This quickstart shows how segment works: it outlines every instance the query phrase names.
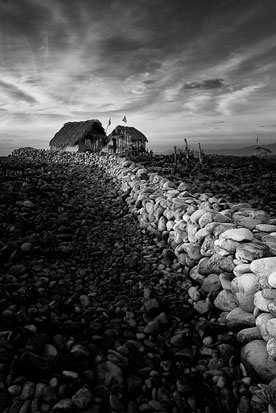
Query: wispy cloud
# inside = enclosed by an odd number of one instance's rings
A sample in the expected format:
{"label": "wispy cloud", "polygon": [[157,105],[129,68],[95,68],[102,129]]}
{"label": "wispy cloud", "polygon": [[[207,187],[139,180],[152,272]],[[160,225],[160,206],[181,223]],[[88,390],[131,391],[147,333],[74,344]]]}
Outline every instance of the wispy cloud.
{"label": "wispy cloud", "polygon": [[13,99],[15,106],[17,101],[23,101],[28,103],[33,104],[37,102],[35,98],[18,87],[16,85],[4,82],[5,81],[0,80],[0,91],[6,95],[8,99]]}
{"label": "wispy cloud", "polygon": [[238,108],[240,109],[242,105],[243,105],[247,104],[249,97],[255,92],[260,89],[265,85],[262,84],[256,84],[258,85],[253,85],[247,86],[238,90],[233,91],[222,95],[218,98],[218,111],[225,115],[231,115],[233,111],[237,109]]}
{"label": "wispy cloud", "polygon": [[183,105],[184,109],[190,110],[194,112],[198,112],[204,110],[202,109],[207,108],[208,103],[210,102],[211,98],[209,95],[196,95],[198,96],[193,96]]}

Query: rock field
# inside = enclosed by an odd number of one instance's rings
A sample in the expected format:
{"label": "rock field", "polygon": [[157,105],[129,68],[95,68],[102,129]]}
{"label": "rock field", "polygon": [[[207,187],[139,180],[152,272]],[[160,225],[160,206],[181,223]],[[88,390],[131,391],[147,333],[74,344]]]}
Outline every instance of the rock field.
{"label": "rock field", "polygon": [[210,193],[190,191],[188,182],[177,184],[130,161],[122,158],[32,150],[20,150],[1,164],[0,225],[0,412],[11,413],[62,412],[103,413],[113,412],[206,413],[276,413],[276,220],[263,210],[253,210],[249,204],[231,204]]}

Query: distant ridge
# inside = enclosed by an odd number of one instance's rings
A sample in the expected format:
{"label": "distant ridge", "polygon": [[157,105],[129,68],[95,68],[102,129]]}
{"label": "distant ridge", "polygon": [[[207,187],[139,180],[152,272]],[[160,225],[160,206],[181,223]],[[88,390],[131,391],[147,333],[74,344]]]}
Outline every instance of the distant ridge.
{"label": "distant ridge", "polygon": [[[208,150],[208,147],[206,147],[206,152],[209,153],[216,153],[228,155],[247,156],[251,156],[256,154],[256,146],[258,145],[251,145],[249,146],[233,148],[229,149],[229,148],[225,149],[221,148],[217,150]],[[259,145],[262,147],[271,150],[271,153],[268,153],[268,156],[275,156],[276,154],[276,143],[272,143],[272,144],[263,145]]]}
{"label": "distant ridge", "polygon": [[[229,142],[225,146],[221,143],[218,147],[213,144],[210,144],[202,142],[203,152],[211,154],[241,156],[252,156],[256,154],[256,149],[257,145],[242,146],[232,147],[229,148]],[[165,144],[159,144],[151,145],[154,152],[159,153],[168,154],[173,152],[173,145]],[[268,148],[272,152],[267,155],[276,157],[276,141],[275,143],[263,145],[259,145],[264,148]],[[191,149],[197,151],[198,149],[197,145],[193,141],[190,145]],[[177,148],[184,149],[184,145],[176,146]]]}

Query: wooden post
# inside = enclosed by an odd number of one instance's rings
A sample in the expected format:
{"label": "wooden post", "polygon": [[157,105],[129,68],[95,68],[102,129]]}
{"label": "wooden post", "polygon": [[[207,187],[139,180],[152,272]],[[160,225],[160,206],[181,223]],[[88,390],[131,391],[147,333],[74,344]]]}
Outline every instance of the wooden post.
{"label": "wooden post", "polygon": [[123,130],[124,134],[124,139],[125,149],[128,150],[128,140],[126,132],[126,128],[125,126]]}
{"label": "wooden post", "polygon": [[186,159],[189,160],[189,147],[187,138],[183,139],[185,140],[185,149]]}
{"label": "wooden post", "polygon": [[177,148],[178,147],[174,146],[174,155],[173,153],[174,157],[174,173],[178,172],[177,171]]}
{"label": "wooden post", "polygon": [[201,146],[200,142],[199,144],[198,142],[199,150],[199,161],[201,165],[203,162],[203,152]]}

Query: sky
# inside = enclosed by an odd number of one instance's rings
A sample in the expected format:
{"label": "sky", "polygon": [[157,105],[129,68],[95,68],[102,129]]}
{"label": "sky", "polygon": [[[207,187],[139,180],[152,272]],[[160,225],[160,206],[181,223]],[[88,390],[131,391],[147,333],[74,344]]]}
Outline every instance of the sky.
{"label": "sky", "polygon": [[129,126],[135,126],[147,136],[153,149],[167,146],[182,145],[186,136],[193,143],[200,142],[204,145],[216,147],[255,144],[257,134],[263,144],[276,142],[276,0],[37,0],[0,0],[0,153],[5,154],[19,146],[47,147],[50,139],[65,122],[98,118],[105,128],[110,116],[112,121],[110,131],[120,123],[125,114]]}

